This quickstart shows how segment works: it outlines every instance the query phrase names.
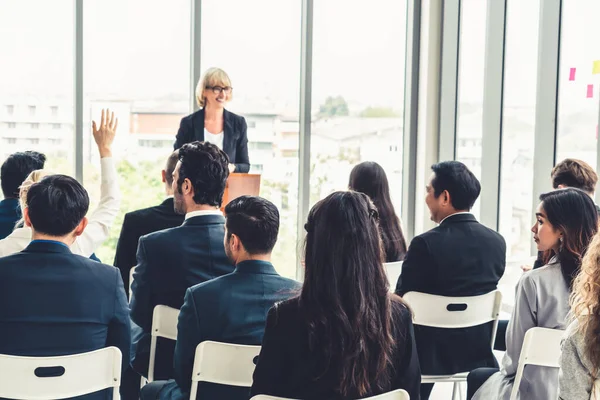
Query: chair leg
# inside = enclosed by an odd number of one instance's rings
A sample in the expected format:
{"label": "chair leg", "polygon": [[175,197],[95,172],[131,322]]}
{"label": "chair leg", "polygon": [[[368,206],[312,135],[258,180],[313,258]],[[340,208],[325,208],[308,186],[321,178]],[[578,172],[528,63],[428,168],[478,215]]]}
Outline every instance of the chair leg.
{"label": "chair leg", "polygon": [[460,400],[463,400],[464,399],[462,389],[462,383],[464,382],[458,382],[457,385],[458,383],[459,396]]}
{"label": "chair leg", "polygon": [[454,382],[453,386],[452,399],[453,400],[457,400],[456,393],[457,395],[457,386],[459,389],[459,382]]}

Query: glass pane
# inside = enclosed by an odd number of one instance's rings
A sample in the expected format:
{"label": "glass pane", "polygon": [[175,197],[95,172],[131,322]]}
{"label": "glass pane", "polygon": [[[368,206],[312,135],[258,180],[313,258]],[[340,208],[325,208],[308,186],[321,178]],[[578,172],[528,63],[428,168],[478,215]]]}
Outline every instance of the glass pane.
{"label": "glass pane", "polygon": [[156,0],[91,0],[84,3],[84,145],[84,181],[93,203],[99,201],[100,181],[99,155],[89,129],[92,119],[99,121],[101,108],[109,107],[120,120],[113,151],[116,160],[121,192],[121,211],[112,226],[109,237],[96,253],[103,262],[112,264],[116,245],[124,214],[130,211],[159,204],[163,201],[166,195],[161,179],[161,171],[173,147],[174,140],[181,118],[189,113],[190,95],[189,69],[190,61],[190,2],[185,0],[166,1]]}
{"label": "glass pane", "polygon": [[248,127],[250,173],[262,173],[260,195],[275,203],[280,212],[280,228],[278,241],[273,253],[273,264],[281,275],[295,278],[296,272],[298,184],[300,41],[301,3],[296,0],[260,0],[249,2],[245,0],[204,0],[202,4],[202,47],[201,66],[202,72],[212,66],[224,69],[231,78],[234,89],[232,102],[226,108],[245,117]]}
{"label": "glass pane", "polygon": [[503,279],[506,284],[506,291],[502,291],[506,298],[514,298],[514,285],[522,274],[520,266],[531,262],[532,234],[530,230],[534,220],[532,208],[534,143],[535,139],[535,119],[539,15],[540,0],[534,0],[525,2],[518,0],[509,0],[507,6],[505,56],[504,98],[502,134],[500,210],[500,232],[506,240],[507,248],[507,269]]}
{"label": "glass pane", "polygon": [[46,168],[58,173],[73,174],[74,135],[73,122],[73,72],[74,64],[73,47],[74,35],[73,31],[74,17],[72,0],[59,0],[50,2],[43,0],[9,0],[0,2],[0,101],[0,161],[16,151],[35,150],[44,153],[47,157]]}
{"label": "glass pane", "polygon": [[371,1],[366,8],[363,3],[340,0],[315,2],[314,13],[314,41],[312,98],[313,108],[311,147],[311,205],[333,191],[347,189],[350,171],[355,164],[364,161],[376,161],[385,169],[389,182],[395,208],[399,216],[401,208],[404,80],[406,20],[406,1],[388,0]]}
{"label": "glass pane", "polygon": [[[461,5],[461,18],[460,25],[458,91],[456,146],[456,159],[464,164],[481,180],[482,139],[482,124],[485,51],[487,0],[462,0]],[[472,211],[478,218],[479,215],[479,200],[477,200]]]}
{"label": "glass pane", "polygon": [[557,143],[557,162],[568,157],[584,160],[595,168],[596,164],[598,125],[598,115],[600,87],[600,64],[594,72],[594,62],[600,59],[600,43],[597,39],[597,16],[600,11],[600,2],[593,0],[563,2],[561,34],[559,89],[557,128],[558,132]]}

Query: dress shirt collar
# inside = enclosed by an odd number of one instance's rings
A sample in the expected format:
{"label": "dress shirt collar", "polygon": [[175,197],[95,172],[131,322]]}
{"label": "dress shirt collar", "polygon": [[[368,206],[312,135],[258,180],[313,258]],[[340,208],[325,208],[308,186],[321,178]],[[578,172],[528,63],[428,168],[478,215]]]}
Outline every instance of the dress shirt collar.
{"label": "dress shirt collar", "polygon": [[457,215],[472,214],[471,212],[458,212],[447,216],[443,219],[441,220],[439,224],[441,225],[443,222],[449,218]]}
{"label": "dress shirt collar", "polygon": [[214,209],[216,210],[203,210],[188,212],[185,216],[185,220],[187,220],[190,218],[200,216],[214,215],[223,216],[222,212],[220,210]]}

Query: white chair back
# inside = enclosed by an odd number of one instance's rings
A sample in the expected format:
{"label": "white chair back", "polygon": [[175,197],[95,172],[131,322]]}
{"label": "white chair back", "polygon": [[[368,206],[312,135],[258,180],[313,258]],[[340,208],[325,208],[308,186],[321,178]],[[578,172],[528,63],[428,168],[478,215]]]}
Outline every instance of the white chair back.
{"label": "white chair back", "polygon": [[[560,330],[537,327],[529,329],[526,333],[519,358],[517,370],[510,398],[512,400],[516,400],[525,365],[534,365],[552,368],[559,368],[559,362],[561,351],[561,342],[565,334],[565,330]],[[545,383],[540,382],[541,386]]]}
{"label": "white chair back", "polygon": [[399,278],[401,274],[403,261],[399,261],[395,262],[391,262],[385,263],[383,265],[385,269],[388,280],[390,287],[390,291],[394,293]]}
{"label": "white chair back", "polygon": [[129,284],[128,291],[130,300],[131,299],[132,287],[133,282],[134,278],[134,274],[136,269],[136,266],[135,266],[130,269],[129,278]]}
{"label": "white chair back", "polygon": [[[393,391],[374,396],[366,398],[363,398],[363,400],[410,400],[410,396],[404,389],[398,389]],[[291,399],[271,396],[267,395],[256,395],[249,400],[294,400],[296,399]]]}
{"label": "white chair back", "polygon": [[192,385],[190,395],[190,399],[195,400],[199,382],[201,381],[233,386],[249,387],[252,386],[255,364],[254,360],[259,355],[261,346],[240,345],[208,341],[199,344],[196,349],[192,377]]}
{"label": "white chair back", "polygon": [[178,318],[180,310],[162,305],[158,305],[154,308],[151,335],[151,342],[149,359],[148,378],[148,382],[152,382],[154,379],[154,372],[156,352],[157,342],[157,338],[161,337],[172,340],[177,340],[177,328]]}
{"label": "white chair back", "polygon": [[122,355],[119,349],[114,346],[86,353],[63,356],[49,357],[31,357],[0,355],[0,368],[2,379],[0,386],[0,397],[4,398],[19,399],[44,400],[69,398],[92,393],[105,389],[113,388],[113,399],[119,399],[119,388],[120,384]]}
{"label": "white chair back", "polygon": [[499,314],[502,302],[502,294],[498,289],[483,295],[464,297],[449,297],[426,294],[418,292],[408,292],[403,297],[406,302],[410,305],[414,313],[414,324],[418,325],[441,328],[463,328],[480,325],[489,322],[494,322],[491,340],[492,349],[495,339]]}

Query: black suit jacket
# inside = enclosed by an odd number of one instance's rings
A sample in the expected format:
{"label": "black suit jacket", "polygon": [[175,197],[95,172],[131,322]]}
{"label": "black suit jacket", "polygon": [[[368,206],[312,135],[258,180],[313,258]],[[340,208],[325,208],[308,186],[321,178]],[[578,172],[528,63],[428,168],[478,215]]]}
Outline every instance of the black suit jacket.
{"label": "black suit jacket", "polygon": [[[225,218],[221,215],[207,215],[188,218],[181,226],[152,233],[141,237],[139,241],[137,256],[138,265],[135,272],[130,303],[133,335],[133,344],[132,365],[135,370],[145,376],[148,368],[153,310],[156,305],[164,305],[178,309],[182,306],[186,290],[192,286],[232,272],[234,268],[226,256],[223,243]],[[155,375],[156,379],[167,379],[173,377],[173,360],[174,342],[167,340],[159,340],[156,354]]]}
{"label": "black suit jacket", "polygon": [[[409,247],[395,291],[401,295],[413,291],[451,297],[480,295],[495,290],[505,268],[506,243],[501,235],[479,223],[472,214],[458,214],[449,217],[438,226],[425,233],[414,238]],[[495,367],[497,364],[490,347],[492,323],[464,329],[444,329],[419,326],[414,327],[421,368],[424,374],[448,374],[469,371],[479,367]]]}
{"label": "black suit jacket", "polygon": [[[259,359],[253,377],[251,395],[264,394],[281,397],[299,399],[326,400],[357,399],[358,395],[343,397],[336,391],[340,367],[333,362],[325,372],[326,365],[319,348],[310,349],[308,333],[304,312],[300,307],[298,297],[278,304],[269,311]],[[409,394],[411,399],[419,399],[421,376],[414,338],[411,312],[402,304],[397,301],[392,301],[391,314],[392,327],[391,333],[396,345],[395,353],[391,356],[392,366],[390,371],[391,383],[383,392],[404,388]],[[376,390],[366,396],[373,396],[382,393]],[[342,340],[333,336],[332,340]]]}
{"label": "black suit jacket", "polygon": [[[0,259],[0,354],[27,356],[54,356],[74,354],[96,350],[109,346],[116,346],[122,351],[123,372],[129,363],[130,341],[129,309],[120,275],[117,269],[74,254],[65,245],[49,241],[33,241],[21,252]],[[82,397],[86,399],[112,399],[112,391],[103,391]]]}
{"label": "black suit jacket", "polygon": [[[224,121],[224,125],[223,151],[228,155],[230,162],[236,165],[235,172],[244,173],[248,172],[250,167],[248,152],[248,148],[247,125],[244,117],[235,114],[224,109],[223,117]],[[200,109],[192,114],[182,118],[173,149],[177,150],[185,144],[195,141],[204,141],[204,110]]]}
{"label": "black suit jacket", "polygon": [[[288,298],[296,294],[300,287],[298,282],[280,276],[270,262],[252,260],[240,263],[232,273],[195,286],[187,290],[185,301],[180,313],[174,363],[175,369],[175,380],[171,380],[160,393],[160,399],[176,399],[189,398],[195,350],[199,343],[209,340],[228,343],[255,345],[261,344],[268,311],[277,302]],[[249,388],[200,383],[197,398],[238,400],[249,399]]]}
{"label": "black suit jacket", "polygon": [[136,254],[139,238],[144,235],[158,231],[179,226],[183,223],[184,219],[183,215],[176,214],[174,210],[174,202],[173,198],[168,198],[160,205],[138,210],[125,214],[122,227],[116,249],[114,264],[120,271],[125,287],[129,288],[129,275],[131,268],[136,265]]}

